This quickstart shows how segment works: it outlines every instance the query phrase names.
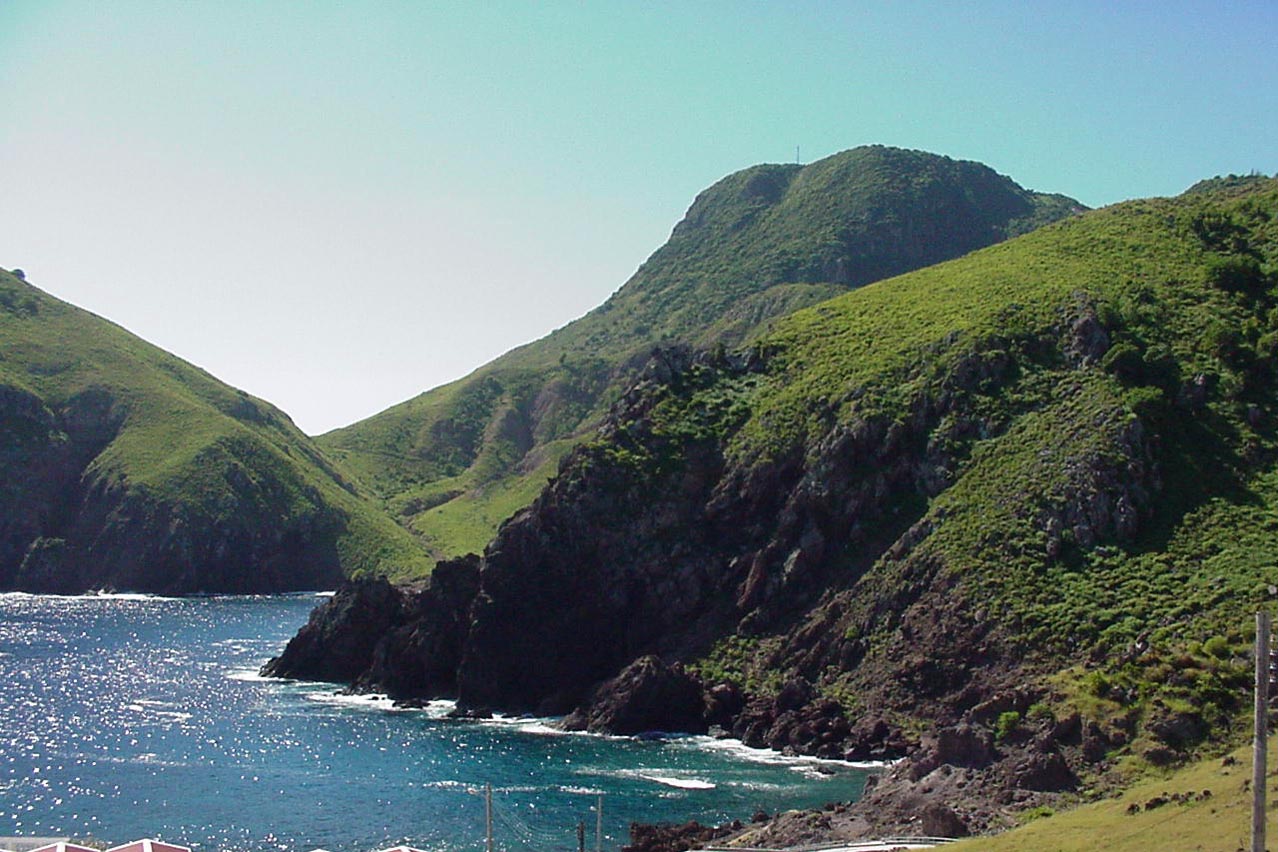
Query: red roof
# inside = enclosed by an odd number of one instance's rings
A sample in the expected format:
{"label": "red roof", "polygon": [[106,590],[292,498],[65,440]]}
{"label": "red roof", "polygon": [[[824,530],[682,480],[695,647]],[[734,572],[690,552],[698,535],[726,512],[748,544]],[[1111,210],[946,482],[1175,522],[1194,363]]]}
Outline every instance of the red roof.
{"label": "red roof", "polygon": [[165,843],[151,839],[143,839],[111,848],[106,852],[192,852],[190,847]]}
{"label": "red roof", "polygon": [[99,852],[92,848],[69,842],[60,841],[39,847],[31,852]]}

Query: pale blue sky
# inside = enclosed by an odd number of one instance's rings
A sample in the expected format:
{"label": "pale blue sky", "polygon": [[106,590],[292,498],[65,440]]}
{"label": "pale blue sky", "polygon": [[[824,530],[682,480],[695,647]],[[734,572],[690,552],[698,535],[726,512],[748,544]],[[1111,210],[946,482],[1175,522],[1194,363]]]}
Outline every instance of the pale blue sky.
{"label": "pale blue sky", "polygon": [[697,192],[725,174],[755,163],[813,159],[864,143],[892,144],[982,161],[1030,188],[1070,194],[1091,205],[1178,192],[1202,176],[1278,168],[1278,3],[1248,3],[508,3],[33,2],[6,0],[0,6],[0,267],[24,267],[33,284],[94,311],[288,411],[310,433],[344,425],[455,377],[584,313],[616,289],[666,236]]}

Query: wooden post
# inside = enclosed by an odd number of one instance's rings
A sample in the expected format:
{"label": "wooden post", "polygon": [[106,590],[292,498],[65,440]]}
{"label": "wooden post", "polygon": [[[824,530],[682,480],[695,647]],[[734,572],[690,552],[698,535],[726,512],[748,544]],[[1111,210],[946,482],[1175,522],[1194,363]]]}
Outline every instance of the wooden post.
{"label": "wooden post", "polygon": [[493,823],[492,800],[492,792],[491,783],[487,783],[485,789],[486,823],[486,852],[493,852]]}
{"label": "wooden post", "polygon": [[1252,852],[1265,852],[1266,824],[1266,788],[1267,728],[1269,677],[1270,616],[1266,611],[1256,612],[1254,722],[1253,765],[1252,790],[1253,794],[1252,813]]}
{"label": "wooden post", "polygon": [[577,827],[578,852],[585,852],[585,825],[584,820],[579,820]]}

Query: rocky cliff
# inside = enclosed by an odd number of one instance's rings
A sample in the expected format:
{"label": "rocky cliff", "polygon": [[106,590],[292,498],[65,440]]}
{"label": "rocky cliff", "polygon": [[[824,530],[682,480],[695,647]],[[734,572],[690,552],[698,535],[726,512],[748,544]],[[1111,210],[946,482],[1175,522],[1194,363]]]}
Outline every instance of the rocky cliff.
{"label": "rocky cliff", "polygon": [[[1029,748],[983,751],[965,768],[1007,781],[1003,789],[1058,790],[1118,749],[1157,764],[1227,726],[1244,692],[1225,660],[1246,638],[1228,629],[1230,608],[1267,596],[1273,542],[1251,526],[1256,515],[1278,508],[1274,398],[1278,305],[1278,186],[1267,180],[1246,191],[1130,203],[1079,217],[953,262],[874,285],[794,315],[738,354],[661,349],[611,411],[596,439],[575,448],[534,503],[504,524],[465,583],[431,583],[365,657],[358,683],[406,698],[448,694],[473,707],[572,714],[572,724],[590,727],[629,717],[663,728],[645,709],[667,695],[673,727],[717,725],[752,743],[829,755],[886,756],[919,747],[920,726],[978,726],[967,738],[1011,737],[1028,718],[1053,734]],[[279,675],[292,673],[300,636],[270,668]],[[348,588],[316,620],[341,624]],[[922,751],[910,785],[952,763],[926,764]],[[1082,708],[1093,723],[1055,728]]]}

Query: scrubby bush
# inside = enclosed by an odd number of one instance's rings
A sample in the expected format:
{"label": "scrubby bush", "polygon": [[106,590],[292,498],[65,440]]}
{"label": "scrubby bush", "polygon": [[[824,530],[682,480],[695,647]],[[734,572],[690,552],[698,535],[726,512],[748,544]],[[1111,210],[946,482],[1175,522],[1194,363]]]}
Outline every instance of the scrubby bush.
{"label": "scrubby bush", "polygon": [[995,737],[997,741],[1004,741],[1010,736],[1019,728],[1022,717],[1020,713],[1016,711],[1007,711],[1000,714],[997,720],[995,728]]}
{"label": "scrubby bush", "polygon": [[1237,293],[1258,294],[1266,289],[1269,282],[1258,259],[1248,255],[1223,255],[1209,258],[1206,265],[1207,281],[1213,286],[1227,292]]}

